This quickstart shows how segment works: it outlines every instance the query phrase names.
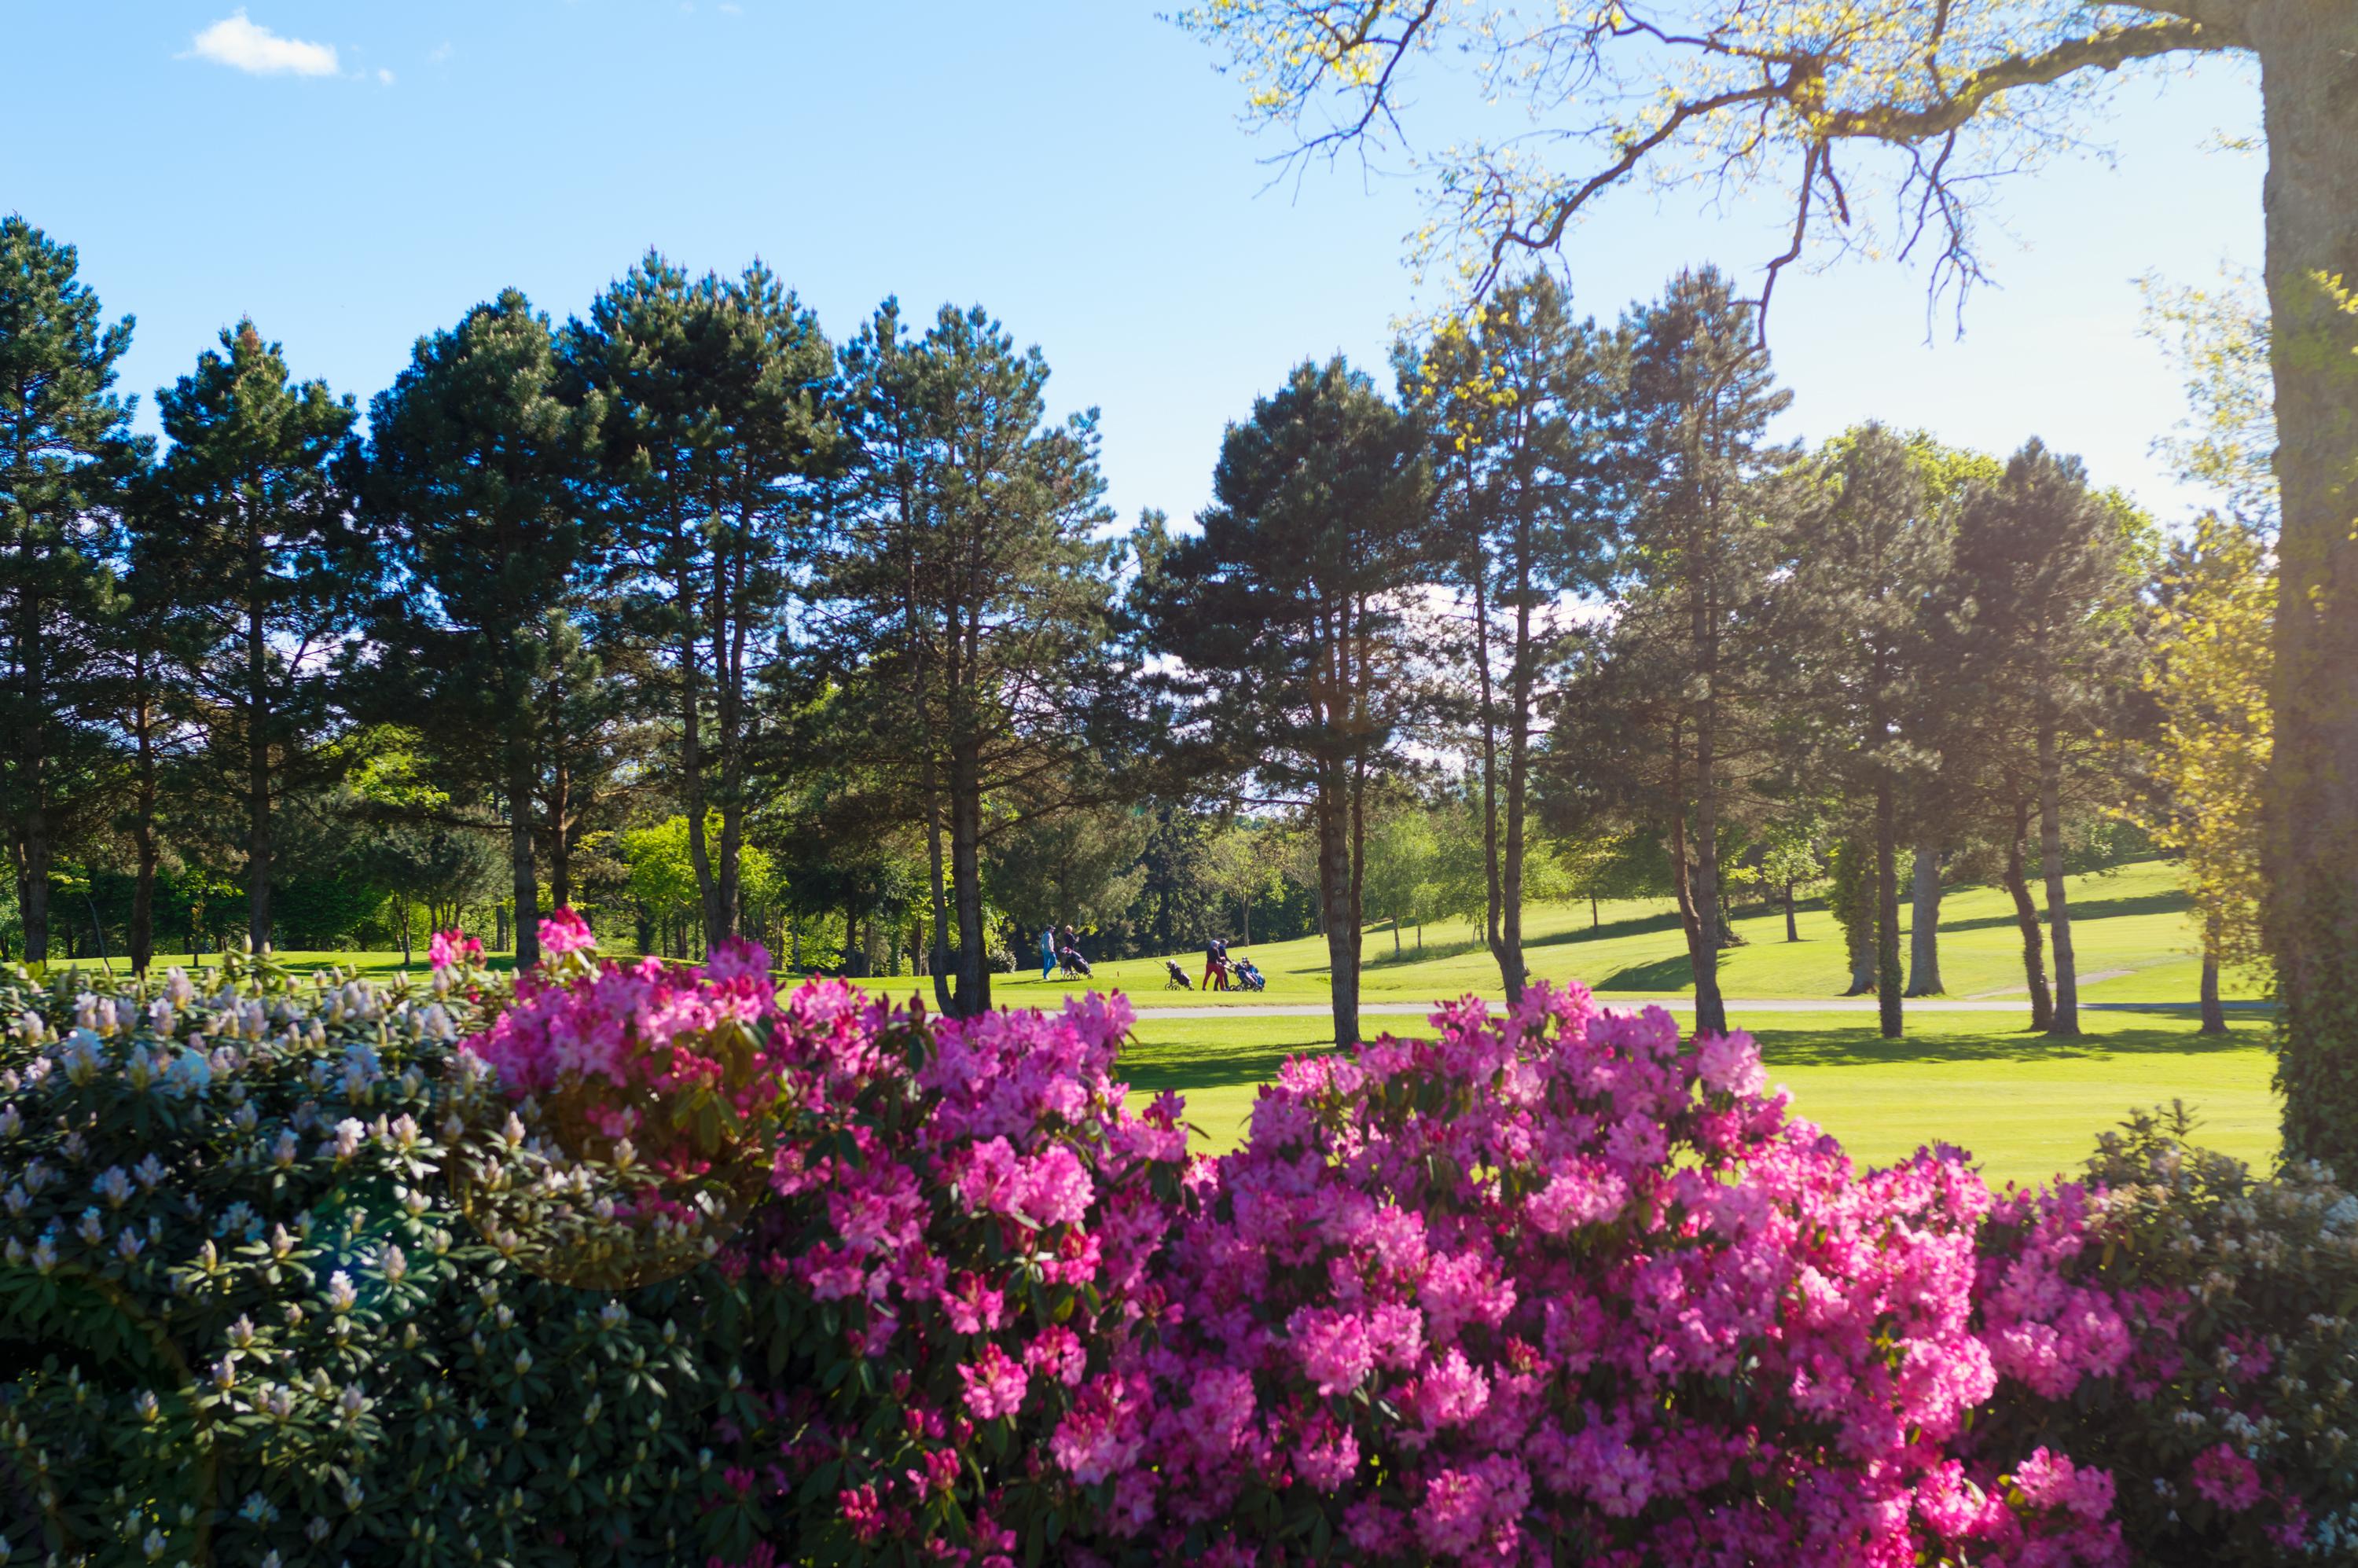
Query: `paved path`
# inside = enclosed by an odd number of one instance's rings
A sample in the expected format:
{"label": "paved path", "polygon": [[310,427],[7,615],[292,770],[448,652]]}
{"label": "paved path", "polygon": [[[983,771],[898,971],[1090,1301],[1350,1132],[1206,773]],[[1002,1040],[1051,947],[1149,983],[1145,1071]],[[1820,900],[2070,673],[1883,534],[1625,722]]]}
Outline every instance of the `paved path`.
{"label": "paved path", "polygon": [[[1330,1005],[1254,1003],[1161,1006],[1133,996],[1132,1003],[1141,1019],[1206,1019],[1228,1017],[1328,1018],[1332,1014]],[[1730,1014],[1755,1012],[1818,1013],[1839,1012],[1877,1013],[1879,1004],[1871,998],[1729,1000],[1724,1003]],[[2023,1013],[2028,1000],[1910,999],[1904,1006],[1907,1012]],[[2198,1002],[2115,1002],[2082,1000],[2079,1005],[2083,1011],[2194,1011]],[[1364,1015],[1426,1016],[1433,1011],[1433,1003],[1366,1000],[1358,1010]],[[1607,995],[1596,998],[1604,1006],[1636,1008],[1655,1004],[1674,1011],[1693,1010],[1693,998],[1618,998]],[[2230,1000],[2221,1004],[2230,1011],[2266,1011],[2276,1004],[2262,1000]]]}

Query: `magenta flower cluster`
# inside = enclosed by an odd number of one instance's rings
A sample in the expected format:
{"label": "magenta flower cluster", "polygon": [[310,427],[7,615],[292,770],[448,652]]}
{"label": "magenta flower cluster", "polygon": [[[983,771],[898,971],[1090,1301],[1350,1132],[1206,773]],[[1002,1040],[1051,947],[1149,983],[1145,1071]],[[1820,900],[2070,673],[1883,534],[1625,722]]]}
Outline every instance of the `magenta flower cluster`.
{"label": "magenta flower cluster", "polygon": [[[1865,1172],[1773,1093],[1747,1036],[1686,1039],[1666,1011],[1603,1012],[1584,989],[1538,987],[1506,1018],[1467,1000],[1433,1015],[1438,1036],[1291,1061],[1260,1097],[1240,1151],[1191,1162],[1173,1096],[1134,1111],[1114,1073],[1132,1018],[1120,997],[1074,1000],[1063,1011],[935,1022],[817,980],[778,1001],[752,956],[731,953],[702,975],[608,963],[538,983],[471,1046],[518,1090],[544,1093],[590,1076],[647,1086],[719,1070],[727,1054],[701,1043],[743,1026],[759,1041],[755,1070],[732,1078],[777,1139],[767,1205],[721,1260],[765,1298],[734,1413],[715,1430],[717,1536],[740,1543],[725,1562],[883,1557],[1000,1568],[1037,1551],[1065,1562],[1776,1563],[2093,1564],[2125,1562],[2114,1473],[1979,1413],[2069,1402],[2083,1387],[2159,1388],[2181,1298],[2105,1283],[2087,1253],[2102,1228],[2101,1198],[2075,1187],[1996,1199],[1955,1149]],[[2265,1487],[2248,1458],[2226,1444],[2191,1463],[2190,1487],[2218,1509],[2252,1509]]]}
{"label": "magenta flower cluster", "polygon": [[[727,942],[701,969],[675,968],[652,956],[628,963],[596,959],[589,927],[568,908],[540,923],[545,966],[518,977],[513,1000],[461,1049],[492,1067],[511,1095],[562,1096],[594,1131],[606,1140],[632,1139],[652,1165],[699,1166],[707,1154],[668,1124],[662,1108],[701,1097],[724,1104],[740,1128],[763,1119],[779,1097],[781,1078],[763,1027],[776,1007],[766,952],[756,943]],[[438,977],[473,957],[453,932],[434,937]]]}
{"label": "magenta flower cluster", "polygon": [[1064,1418],[1059,1451],[1126,1459],[1074,1478],[1113,1482],[1115,1528],[1169,1551],[1192,1529],[1234,1562],[1260,1561],[1270,1515],[1336,1538],[1360,1561],[1684,1563],[2113,1562],[2122,1552],[2101,1472],[2033,1487],[1965,1445],[1966,1420],[2016,1363],[2037,1366],[2050,1387],[2113,1369],[2125,1355],[2127,1329],[2110,1305],[2061,1281],[2050,1255],[2028,1252],[2001,1271],[2013,1291],[1993,1337],[1976,1312],[1977,1231],[1992,1198],[1955,1150],[1923,1152],[1890,1170],[1857,1172],[1831,1138],[1789,1116],[1744,1035],[1686,1042],[1668,1012],[1601,1013],[1580,988],[1535,990],[1505,1020],[1469,1001],[1436,1014],[1440,1037],[1293,1062],[1258,1103],[1245,1149],[1193,1173],[1188,1208],[1158,1273],[1168,1325],[1158,1339],[1118,1346],[1099,1386],[1126,1393]]}

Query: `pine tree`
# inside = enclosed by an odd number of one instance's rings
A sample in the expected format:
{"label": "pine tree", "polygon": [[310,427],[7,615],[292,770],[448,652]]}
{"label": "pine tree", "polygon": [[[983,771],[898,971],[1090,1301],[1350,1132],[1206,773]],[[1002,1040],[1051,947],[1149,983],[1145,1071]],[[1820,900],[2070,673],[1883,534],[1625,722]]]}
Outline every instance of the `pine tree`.
{"label": "pine tree", "polygon": [[131,554],[134,574],[161,573],[171,587],[174,641],[184,650],[215,780],[243,818],[249,938],[258,951],[272,941],[273,819],[275,804],[320,772],[318,746],[332,718],[333,661],[356,621],[357,590],[367,579],[350,524],[351,496],[334,464],[358,416],[352,397],[332,397],[323,382],[292,383],[279,345],[265,343],[249,319],[222,333],[220,350],[202,352],[193,372],[157,395],[168,448],[146,485]]}
{"label": "pine tree", "polygon": [[2140,655],[2135,619],[2139,579],[2136,551],[2143,521],[2118,501],[2092,491],[2078,460],[2058,456],[2034,439],[2011,460],[1998,483],[1979,489],[1962,510],[1955,548],[1963,631],[1959,642],[1961,680],[1978,689],[1984,711],[2010,710],[2029,728],[2036,773],[2040,855],[2055,977],[2050,1037],[2079,1036],[2077,976],[2062,860],[2061,813],[2075,777],[2102,766],[2100,741],[2108,708],[2136,685]]}
{"label": "pine tree", "polygon": [[1433,545],[1422,433],[1343,359],[1298,366],[1276,393],[1257,400],[1249,420],[1229,426],[1214,473],[1214,501],[1198,517],[1200,535],[1174,541],[1140,588],[1153,647],[1177,663],[1167,683],[1192,701],[1183,736],[1207,765],[1252,777],[1255,795],[1303,802],[1314,824],[1336,1043],[1357,1042],[1368,787],[1396,763],[1399,729],[1412,693],[1402,593],[1428,574]]}
{"label": "pine tree", "polygon": [[1619,409],[1622,475],[1628,490],[1628,579],[1612,637],[1623,654],[1654,665],[1656,690],[1677,693],[1671,821],[1674,871],[1682,873],[1700,1032],[1724,1032],[1727,1024],[1717,977],[1717,954],[1726,938],[1719,843],[1733,780],[1766,761],[1765,737],[1747,721],[1763,718],[1779,668],[1768,638],[1768,605],[1781,544],[1767,520],[1764,481],[1790,460],[1790,452],[1768,441],[1767,426],[1791,400],[1776,386],[1752,308],[1737,300],[1725,276],[1706,269],[1679,275],[1660,302],[1634,313],[1628,394]]}
{"label": "pine tree", "polygon": [[1927,479],[1915,443],[1879,426],[1868,424],[1829,444],[1795,492],[1792,521],[1796,566],[1784,592],[1803,670],[1801,737],[1816,767],[1843,781],[1852,799],[1866,804],[1864,831],[1871,839],[1874,977],[1884,1038],[1898,1038],[1903,1028],[1897,862],[1904,806],[1910,790],[1940,765],[1931,718],[1941,707],[1932,691],[1942,592],[1952,559],[1954,519]]}
{"label": "pine tree", "polygon": [[1473,666],[1487,892],[1480,922],[1510,1003],[1520,1001],[1525,979],[1521,931],[1533,732],[1565,631],[1562,611],[1567,594],[1603,586],[1618,531],[1603,481],[1605,417],[1623,374],[1621,338],[1572,315],[1568,297],[1549,274],[1540,271],[1497,292],[1468,323],[1453,321],[1420,348],[1399,351],[1402,395],[1432,438],[1439,535],[1453,545],[1442,556],[1452,586],[1471,601],[1471,645],[1451,662]]}
{"label": "pine tree", "polygon": [[127,435],[132,402],[114,394],[117,363],[131,344],[132,318],[106,324],[96,295],[78,277],[78,254],[15,214],[0,217],[0,818],[5,820],[27,963],[42,965],[49,957],[50,873],[66,774],[62,753],[88,739],[73,724],[81,687],[99,650],[92,630],[100,611],[110,514],[140,448]]}
{"label": "pine tree", "polygon": [[734,279],[688,274],[652,252],[567,330],[564,351],[584,393],[603,400],[599,427],[604,505],[620,547],[612,561],[620,586],[644,599],[677,730],[676,781],[707,944],[737,931],[741,896],[741,858],[755,768],[760,686],[795,657],[797,576],[817,546],[821,489],[841,455],[832,406],[835,357],[813,314],[758,261]]}
{"label": "pine tree", "polygon": [[548,321],[515,289],[470,311],[455,328],[418,340],[409,366],[371,405],[369,448],[360,483],[363,519],[394,576],[373,624],[382,701],[431,703],[437,718],[428,742],[499,793],[508,816],[508,859],[519,967],[537,961],[538,884],[534,813],[546,747],[538,693],[556,664],[547,627],[568,600],[585,546],[586,458],[598,405],[568,403],[560,394],[561,369]]}
{"label": "pine tree", "polygon": [[[858,671],[855,699],[842,704],[839,743],[925,824],[936,1000],[946,1011],[970,1016],[990,1007],[982,857],[990,836],[1075,803],[1088,752],[1120,753],[1111,730],[1129,687],[1110,637],[1119,544],[1097,536],[1112,519],[1103,505],[1095,409],[1054,423],[1046,416],[1047,363],[1037,348],[1022,351],[986,310],[943,308],[924,338],[911,341],[890,300],[844,350],[845,416],[857,449],[838,495],[817,585],[836,667]],[[986,801],[1020,788],[1007,814],[987,814]]]}

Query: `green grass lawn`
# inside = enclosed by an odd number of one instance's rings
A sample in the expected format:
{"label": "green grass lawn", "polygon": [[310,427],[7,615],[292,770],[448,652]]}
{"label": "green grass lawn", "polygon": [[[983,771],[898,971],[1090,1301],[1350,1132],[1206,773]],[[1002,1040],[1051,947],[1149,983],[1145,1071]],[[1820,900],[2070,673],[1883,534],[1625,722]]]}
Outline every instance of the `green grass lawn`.
{"label": "green grass lawn", "polygon": [[[2094,1137],[2135,1108],[2182,1098],[2201,1119],[2200,1141],[2263,1166],[2275,1156],[2278,1111],[2265,1020],[2238,1020],[2225,1039],[2203,1039],[2183,1015],[2159,1012],[2093,1014],[2089,1039],[2071,1046],[1993,1028],[1988,1014],[1929,1014],[1910,1022],[1909,1038],[1886,1044],[1859,1014],[1762,1014],[1756,1031],[1774,1084],[1792,1091],[1793,1113],[1820,1124],[1864,1162],[1887,1162],[1925,1143],[1947,1141],[1970,1150],[1993,1183],[2036,1181],[2075,1169],[2093,1149]],[[1138,1092],[1183,1092],[1203,1148],[1225,1151],[1240,1138],[1259,1087],[1288,1055],[1327,1049],[1320,1020],[1289,1018],[1159,1019],[1142,1018],[1121,1072]],[[1371,1022],[1405,1035],[1422,1030],[1412,1018]]]}
{"label": "green grass lawn", "polygon": [[[2199,977],[2196,938],[2175,867],[2150,861],[2068,880],[2084,1000],[2091,1001],[2193,1001]],[[1692,995],[1693,978],[1673,908],[1667,900],[1604,904],[1594,930],[1586,904],[1534,908],[1527,916],[1526,959],[1539,978],[1584,980],[1601,995],[1622,999]],[[1847,987],[1846,965],[1835,921],[1820,906],[1801,911],[1798,942],[1786,942],[1782,914],[1747,914],[1731,923],[1745,944],[1721,956],[1722,993],[1731,998],[1800,999],[1836,997]],[[1363,999],[1418,1002],[1468,993],[1499,996],[1496,966],[1467,924],[1448,921],[1401,935],[1397,957],[1389,928],[1371,929],[1364,938]],[[1950,998],[2002,997],[2023,988],[2019,939],[2008,897],[1999,889],[1960,889],[1944,898],[1941,924],[1942,977]],[[1265,995],[1200,998],[1167,990],[1160,957],[1100,962],[1090,985],[1126,989],[1141,1008],[1207,1001],[1320,1002],[1327,997],[1325,941],[1314,936],[1249,948],[1270,980]],[[994,996],[1014,1005],[1040,1004],[1079,984],[1040,980],[1037,968],[994,979]],[[2231,976],[2228,995],[2258,995],[2255,981]],[[1192,977],[1201,981],[1199,952],[1180,957]]]}

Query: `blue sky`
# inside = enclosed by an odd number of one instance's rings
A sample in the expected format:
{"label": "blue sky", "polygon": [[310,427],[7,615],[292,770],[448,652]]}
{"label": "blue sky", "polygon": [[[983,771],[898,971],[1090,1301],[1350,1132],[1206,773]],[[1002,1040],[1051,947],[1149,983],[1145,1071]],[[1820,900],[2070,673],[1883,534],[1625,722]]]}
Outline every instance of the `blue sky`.
{"label": "blue sky", "polygon": [[[361,5],[307,0],[126,0],[64,5],[16,0],[5,12],[13,121],[47,129],[0,149],[0,203],[74,244],[110,312],[139,318],[124,379],[153,428],[153,393],[242,313],[285,344],[296,372],[367,398],[398,372],[415,338],[512,284],[562,319],[651,244],[699,270],[766,258],[842,338],[888,292],[914,313],[979,300],[1049,356],[1059,406],[1101,406],[1113,504],[1190,515],[1204,501],[1221,429],[1299,359],[1342,351],[1379,370],[1395,319],[1421,304],[1401,251],[1422,210],[1412,183],[1338,168],[1270,189],[1271,145],[1238,129],[1236,88],[1146,0],[477,0]],[[1798,395],[1787,433],[1813,438],[1870,416],[2002,452],[2038,433],[2171,516],[2186,505],[2147,449],[2180,412],[2180,390],[2138,326],[2137,276],[2195,283],[2259,255],[2261,159],[2212,146],[2255,121],[2257,92],[2240,67],[2223,62],[2124,88],[2093,141],[2120,156],[2071,159],[2006,190],[1990,255],[1998,287],[1976,296],[1962,343],[1944,326],[1928,345],[1922,277],[1887,263],[1849,262],[1781,285],[1772,334],[1781,375]],[[1613,316],[1686,262],[1714,260],[1747,276],[1781,246],[1767,210],[1704,213],[1687,197],[1619,196],[1571,244],[1570,272],[1581,308]]]}

